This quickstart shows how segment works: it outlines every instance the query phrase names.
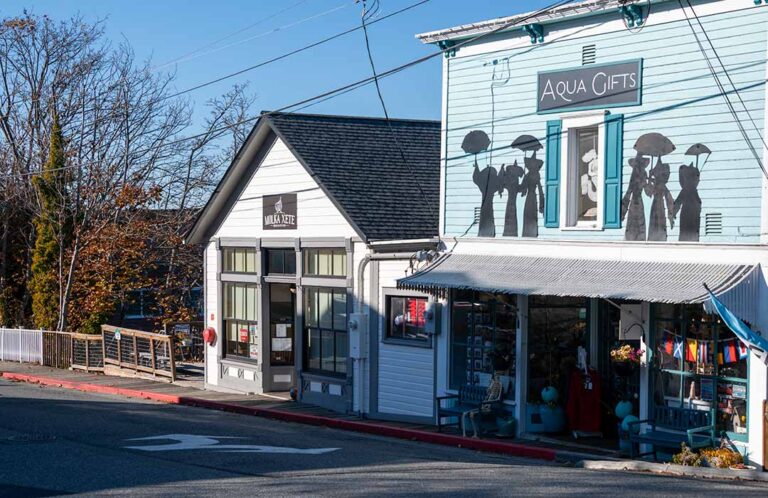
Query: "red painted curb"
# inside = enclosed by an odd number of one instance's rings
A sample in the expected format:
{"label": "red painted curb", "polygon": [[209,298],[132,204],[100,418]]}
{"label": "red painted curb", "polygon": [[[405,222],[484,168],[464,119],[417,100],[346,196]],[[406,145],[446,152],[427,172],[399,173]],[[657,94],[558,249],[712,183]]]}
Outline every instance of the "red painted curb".
{"label": "red painted curb", "polygon": [[397,438],[496,453],[554,461],[557,453],[550,449],[519,444],[467,438],[452,435],[388,426],[384,426],[371,423],[330,418],[281,410],[245,406],[208,400],[194,397],[170,395],[161,393],[70,381],[26,374],[0,372],[0,377],[10,380],[96,393],[118,395],[133,398],[147,399],[165,403],[213,409],[234,413],[257,416],[279,420],[370,434],[387,436]]}

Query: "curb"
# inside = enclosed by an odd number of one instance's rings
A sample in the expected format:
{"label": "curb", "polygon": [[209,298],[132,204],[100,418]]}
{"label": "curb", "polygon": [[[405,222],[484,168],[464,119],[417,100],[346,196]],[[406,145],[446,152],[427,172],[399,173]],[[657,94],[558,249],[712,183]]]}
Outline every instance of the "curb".
{"label": "curb", "polygon": [[699,467],[693,467],[664,463],[647,462],[634,460],[622,461],[615,461],[585,460],[577,463],[576,467],[593,470],[648,472],[670,475],[713,479],[755,481],[768,482],[768,474],[759,470],[745,470],[737,471],[726,469]]}
{"label": "curb", "polygon": [[95,393],[117,395],[132,398],[146,399],[164,403],[211,409],[246,415],[256,416],[289,422],[325,427],[342,430],[390,437],[408,440],[522,457],[555,461],[558,452],[550,449],[519,444],[468,438],[446,434],[380,425],[357,421],[337,419],[268,408],[250,407],[187,396],[179,396],[160,393],[78,382],[26,374],[0,372],[0,377],[9,380]]}

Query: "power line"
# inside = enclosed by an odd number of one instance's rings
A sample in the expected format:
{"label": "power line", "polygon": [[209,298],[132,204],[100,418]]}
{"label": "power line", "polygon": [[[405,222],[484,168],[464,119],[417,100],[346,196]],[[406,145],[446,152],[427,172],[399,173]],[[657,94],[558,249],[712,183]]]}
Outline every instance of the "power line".
{"label": "power line", "polygon": [[[277,33],[282,31],[325,16],[343,9],[352,4],[346,2],[327,10],[278,27],[272,29],[268,31],[239,40],[213,49],[202,53],[183,58],[177,59],[177,63],[187,62],[222,50]],[[161,68],[167,66],[166,64],[157,68]]]}
{"label": "power line", "polygon": [[[257,120],[263,116],[278,113],[290,113],[289,109],[298,108],[303,109],[314,103],[326,101],[362,87],[373,82],[375,78],[371,76],[299,101],[289,105],[235,122],[203,133],[192,135],[161,144],[151,149],[139,149],[132,152],[136,154],[143,153],[195,139]],[[393,75],[444,54],[505,30],[551,10],[575,1],[573,0],[559,0],[551,5],[499,26],[494,29],[459,42],[450,47],[443,48],[438,51],[413,60],[379,74],[376,78],[381,79]],[[382,20],[395,14],[416,7],[430,0],[422,0],[418,2],[370,23],[369,25]],[[0,176],[0,178],[5,178],[17,176],[32,176],[40,172],[26,172]],[[64,167],[58,169],[70,169],[81,165]],[[354,30],[362,29],[361,25]]]}
{"label": "power line", "polygon": [[714,54],[722,68],[725,75],[732,87],[737,97],[742,105],[756,132],[760,138],[764,148],[768,149],[768,145],[765,140],[759,128],[748,109],[737,88],[728,70],[720,57],[701,20],[696,13],[690,0],[686,0],[689,6],[689,7],[709,44]]}
{"label": "power line", "polygon": [[184,54],[162,64],[154,67],[155,70],[171,65],[210,47],[214,46],[217,44],[245,31],[274,18],[303,4],[309,0],[301,0],[257,21],[228,34],[216,40]]}
{"label": "power line", "polygon": [[379,11],[379,0],[374,0],[373,6],[371,11],[367,10],[366,0],[362,0],[363,8],[361,23],[364,35],[367,54],[371,69],[373,74],[375,87],[384,115],[391,136],[398,150],[401,159],[408,170],[416,185],[429,211],[431,216],[435,216],[435,211],[430,200],[426,195],[420,181],[415,173],[406,157],[403,149],[399,141],[391,122],[385,101],[382,94],[376,69],[371,50],[366,22]]}
{"label": "power line", "polygon": [[[718,88],[723,96],[727,106],[735,121],[738,128],[764,175],[768,178],[768,172],[765,168],[759,154],[756,150],[733,105],[726,91],[710,58],[693,25],[683,4],[683,0],[678,0],[680,7],[700,50],[715,81]],[[727,75],[726,67],[720,62],[723,69]],[[743,101],[739,95],[739,98],[744,106]],[[734,91],[738,92],[734,85]],[[692,9],[690,2],[688,2],[689,6]]]}

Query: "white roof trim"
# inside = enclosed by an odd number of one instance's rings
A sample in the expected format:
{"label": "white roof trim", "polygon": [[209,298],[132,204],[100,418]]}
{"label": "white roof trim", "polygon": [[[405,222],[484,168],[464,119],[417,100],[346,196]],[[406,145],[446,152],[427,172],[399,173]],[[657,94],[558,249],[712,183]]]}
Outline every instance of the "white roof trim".
{"label": "white roof trim", "polygon": [[[472,23],[416,35],[416,38],[425,43],[436,43],[440,41],[450,40],[480,35],[494,30],[511,23],[510,29],[518,29],[523,26],[517,23],[525,18],[525,24],[540,23],[549,23],[573,17],[591,14],[611,9],[618,9],[622,2],[618,0],[585,0],[583,1],[565,5],[528,19],[536,11],[523,13],[512,16],[498,18],[482,22]],[[639,3],[644,6],[644,1]]]}

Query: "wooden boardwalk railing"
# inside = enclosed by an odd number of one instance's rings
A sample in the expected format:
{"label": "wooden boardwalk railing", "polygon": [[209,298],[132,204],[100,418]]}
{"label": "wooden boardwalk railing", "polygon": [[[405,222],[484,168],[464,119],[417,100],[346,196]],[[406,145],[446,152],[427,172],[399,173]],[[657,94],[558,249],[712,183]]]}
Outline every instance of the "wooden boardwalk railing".
{"label": "wooden boardwalk railing", "polygon": [[89,334],[71,333],[72,342],[71,345],[71,368],[89,371],[104,371],[103,339],[101,335]]}
{"label": "wooden boardwalk railing", "polygon": [[158,376],[168,377],[171,381],[175,381],[175,368],[173,340],[172,336],[152,333],[106,325],[101,326],[103,342],[103,359],[105,366],[112,365],[121,369],[132,370]]}
{"label": "wooden boardwalk railing", "polygon": [[72,366],[72,334],[66,332],[46,331],[42,331],[42,342],[43,352],[42,365],[58,368],[67,369]]}

